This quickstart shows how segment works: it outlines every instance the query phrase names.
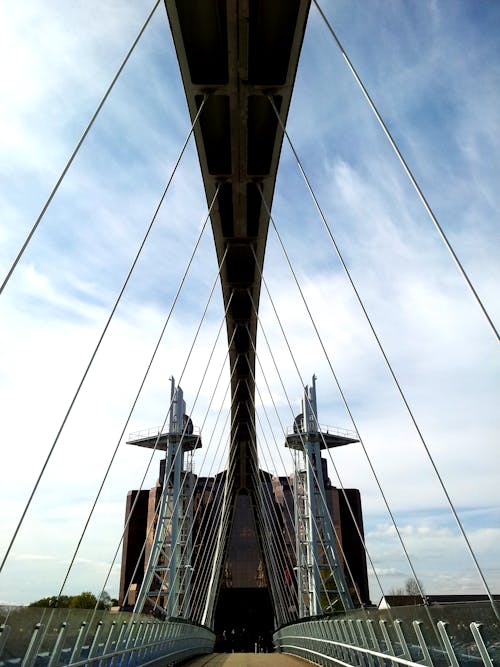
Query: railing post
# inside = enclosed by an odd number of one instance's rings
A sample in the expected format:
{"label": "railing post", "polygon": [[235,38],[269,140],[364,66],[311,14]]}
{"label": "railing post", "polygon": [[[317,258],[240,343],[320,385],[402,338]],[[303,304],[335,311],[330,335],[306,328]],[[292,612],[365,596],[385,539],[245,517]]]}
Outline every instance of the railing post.
{"label": "railing post", "polygon": [[[334,621],[334,625],[337,637],[337,641],[342,642],[340,643],[345,643],[345,638],[341,627],[340,620]],[[337,652],[340,652],[340,656],[343,661],[348,661],[349,657],[348,649],[343,646],[337,646]]]}
{"label": "railing post", "polygon": [[[381,647],[375,632],[374,623],[373,619],[368,619],[366,622],[373,649],[378,652],[381,652]],[[384,667],[384,662],[382,658],[378,658],[379,667]]]}
{"label": "railing post", "polygon": [[489,655],[487,650],[483,639],[480,632],[481,623],[472,622],[470,625],[470,628],[478,648],[485,667],[493,667],[493,663]]}
{"label": "railing post", "polygon": [[30,641],[22,662],[20,667],[31,667],[34,663],[41,643],[43,639],[43,635],[42,631],[43,625],[39,623],[37,623],[34,628]]}
{"label": "railing post", "polygon": [[147,629],[147,626],[144,621],[141,621],[138,626],[131,656],[132,658],[130,663],[130,667],[137,667],[140,652],[142,643]]}
{"label": "railing post", "polygon": [[[350,643],[354,646],[359,646],[359,639],[356,632],[356,628],[353,619],[348,619],[346,626],[350,635],[351,639]],[[355,659],[356,663],[359,667],[363,667],[363,662],[359,652],[355,650]]]}
{"label": "railing post", "polygon": [[[342,639],[339,632],[338,621],[331,621],[331,627],[332,635],[333,639],[337,642],[342,641]],[[334,646],[334,654],[336,658],[341,659],[345,659],[345,653],[344,648],[337,645]]]}
{"label": "railing post", "polygon": [[160,656],[160,653],[166,653],[170,654],[172,647],[170,642],[169,633],[169,626],[168,622],[163,622],[160,627],[158,639],[160,643],[156,650],[156,655]]}
{"label": "railing post", "polygon": [[433,662],[426,643],[421,629],[422,621],[418,620],[414,620],[413,623],[414,630],[421,648],[424,657],[423,664],[427,665],[427,667],[433,667]]}
{"label": "railing post", "polygon": [[382,619],[379,622],[382,633],[386,645],[385,652],[388,654],[395,656],[395,651],[388,633],[387,626],[386,628],[387,621]]}
{"label": "railing post", "polygon": [[402,628],[402,621],[396,619],[393,624],[397,634],[399,642],[401,646],[402,652],[402,657],[407,660],[412,661],[412,657],[407,644]]}
{"label": "railing post", "polygon": [[[110,626],[107,638],[105,642],[103,650],[102,655],[104,655],[110,652],[111,644],[114,632],[116,625],[116,621],[113,621]],[[99,661],[99,667],[105,667],[103,661]],[[109,663],[110,667],[113,663],[113,658]]]}
{"label": "railing post", "polygon": [[6,625],[1,625],[0,628],[0,657],[1,657],[9,635],[11,630],[11,627]]}
{"label": "railing post", "polygon": [[[317,621],[312,621],[310,622],[309,623],[309,628],[307,634],[307,639],[304,644],[305,649],[317,648],[314,646],[313,648],[313,643],[311,638],[315,636],[315,629],[317,626]],[[309,654],[306,651],[304,657]]]}
{"label": "railing post", "polygon": [[459,667],[459,663],[447,632],[446,627],[449,624],[445,621],[437,621],[437,627],[444,645],[447,653],[450,660],[450,667]]}
{"label": "railing post", "polygon": [[63,622],[59,630],[58,635],[53,648],[50,655],[49,661],[47,667],[58,667],[60,660],[60,656],[63,644],[64,637],[67,626],[67,622]]}
{"label": "railing post", "polygon": [[330,643],[334,639],[333,634],[332,621],[327,619],[326,624],[326,636],[329,641],[327,645],[329,663],[333,661],[329,660],[335,656],[335,648],[334,644]]}
{"label": "railing post", "polygon": [[[124,620],[120,629],[115,645],[115,651],[121,650],[121,645],[123,642],[123,637],[126,631],[127,624]],[[126,657],[122,654],[116,655],[111,658],[109,665],[109,667],[114,667],[115,663],[121,667],[123,663],[123,658]]]}
{"label": "railing post", "polygon": [[136,622],[134,621],[130,624],[128,633],[125,642],[125,648],[126,652],[123,656],[121,663],[121,667],[131,667],[131,658],[133,654],[133,648],[135,641],[134,633],[136,630]]}
{"label": "railing post", "polygon": [[144,628],[144,632],[140,642],[140,647],[136,657],[136,665],[140,665],[145,661],[145,657],[147,653],[146,646],[152,633],[153,626],[152,622],[146,622]]}
{"label": "railing post", "polygon": [[96,627],[95,632],[89,652],[88,659],[88,663],[87,663],[89,667],[96,661],[91,659],[97,657],[99,644],[99,640],[103,624],[103,622],[99,621]]}
{"label": "railing post", "polygon": [[143,648],[142,648],[146,642],[146,638],[148,633],[149,627],[147,623],[143,621],[141,621],[135,643],[134,644],[133,659],[131,667],[137,667],[140,665]]}
{"label": "railing post", "polygon": [[[369,650],[371,648],[369,644],[365,630],[363,626],[363,620],[358,618],[357,623],[358,629],[358,633],[361,639],[361,646]],[[374,658],[369,652],[366,656],[370,667],[374,667]],[[360,656],[361,660],[364,659]]]}
{"label": "railing post", "polygon": [[156,644],[161,633],[161,622],[156,622],[153,627],[154,629],[151,639],[151,646],[148,653],[149,657],[155,657],[157,652],[157,648]]}
{"label": "railing post", "polygon": [[[318,620],[317,625],[317,631],[316,636],[321,640],[319,644],[322,655],[319,659],[323,667],[326,667],[328,663],[328,660],[325,654],[327,645],[325,641],[324,622],[323,620]],[[318,659],[318,657],[315,658]]]}
{"label": "railing post", "polygon": [[[350,639],[350,636],[346,622],[343,618],[340,622],[340,628],[341,628],[345,643],[351,646],[353,641]],[[351,665],[357,665],[357,654],[352,648],[348,648],[347,651],[348,659]]]}
{"label": "railing post", "polygon": [[79,661],[81,656],[81,652],[85,636],[86,623],[87,622],[83,621],[80,626],[75,644],[73,648],[69,662],[69,664]]}

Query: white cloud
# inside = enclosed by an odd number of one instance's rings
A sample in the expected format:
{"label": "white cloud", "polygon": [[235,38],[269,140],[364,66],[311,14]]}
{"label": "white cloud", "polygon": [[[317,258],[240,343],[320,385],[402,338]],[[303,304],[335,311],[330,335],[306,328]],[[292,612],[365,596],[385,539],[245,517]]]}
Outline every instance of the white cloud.
{"label": "white cloud", "polygon": [[[496,587],[500,583],[494,560],[498,538],[498,357],[493,338],[349,76],[316,14],[312,14],[288,126],[327,218],[474,545]],[[10,536],[101,331],[190,125],[164,13],[159,12],[48,212],[0,302],[1,390],[4,409],[2,474],[4,545]],[[470,26],[459,7],[444,22],[441,8],[422,2],[413,17],[408,7],[359,6],[339,1],[332,10],[340,34],[396,136],[492,314],[498,314],[498,136],[498,62],[491,59],[491,37],[480,14]],[[15,549],[18,561],[37,556],[46,575],[28,580],[14,559],[0,598],[25,601],[55,592],[61,577],[60,562],[67,563],[123,424],[201,225],[206,205],[192,145],[170,190],[150,240],[54,454]],[[404,409],[285,144],[273,213],[314,318],[375,467],[429,594],[455,586],[471,592],[479,590],[467,559],[458,560],[459,541],[437,481]],[[68,5],[45,3],[43,14],[30,2],[3,9],[1,46],[5,49],[0,110],[2,195],[0,199],[1,263],[5,272],[148,9],[147,2]],[[209,229],[126,434],[164,421],[171,374],[178,380],[217,266]],[[320,422],[352,428],[329,368],[271,229],[266,257],[266,278],[304,382],[317,373]],[[126,490],[138,485],[146,459],[141,449],[122,445],[73,575],[72,592],[98,588],[121,534]],[[408,571],[360,445],[334,450],[334,460],[344,484],[361,489],[367,534],[378,573],[394,587],[403,584]],[[259,353],[283,424],[289,427],[299,409],[301,383],[263,289],[260,312],[286,392],[259,333]],[[198,426],[205,421],[203,470],[215,470],[224,461],[225,449],[215,450],[223,424],[211,433],[228,374],[210,407],[211,382],[224,362],[224,331],[192,417]],[[182,381],[190,411],[222,315],[219,290]],[[288,452],[274,453],[284,439],[258,369],[263,402],[275,430],[265,464],[280,470],[291,465]],[[155,459],[145,484],[154,484],[158,463]],[[339,484],[330,461],[331,482]]]}

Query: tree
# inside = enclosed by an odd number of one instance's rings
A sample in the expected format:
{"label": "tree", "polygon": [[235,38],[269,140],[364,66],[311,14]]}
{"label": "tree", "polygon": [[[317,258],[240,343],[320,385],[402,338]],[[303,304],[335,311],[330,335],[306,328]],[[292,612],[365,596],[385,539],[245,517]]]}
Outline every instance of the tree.
{"label": "tree", "polygon": [[68,607],[75,608],[92,609],[96,607],[97,603],[97,599],[95,595],[90,592],[83,592],[78,595],[72,597]]}
{"label": "tree", "polygon": [[421,581],[413,577],[409,577],[405,583],[405,591],[407,595],[414,595],[416,596],[424,594],[424,589],[423,585]]}
{"label": "tree", "polygon": [[31,603],[27,606],[32,607],[47,607],[68,608],[72,598],[69,596],[62,595],[58,597],[56,596],[52,596],[46,597]]}
{"label": "tree", "polygon": [[416,596],[420,596],[424,594],[424,590],[423,585],[421,581],[413,577],[408,577],[404,585],[400,587],[391,589],[388,593],[390,595],[405,596],[403,595]]}
{"label": "tree", "polygon": [[83,592],[75,596],[49,596],[36,601],[29,604],[30,607],[39,607],[76,608],[91,609],[95,608],[108,610],[113,606],[118,605],[118,601],[110,596],[105,590],[100,594],[99,602],[94,594],[90,592]]}
{"label": "tree", "polygon": [[103,591],[100,596],[98,608],[100,609],[104,609],[109,610],[113,605],[113,601],[111,597],[107,591]]}

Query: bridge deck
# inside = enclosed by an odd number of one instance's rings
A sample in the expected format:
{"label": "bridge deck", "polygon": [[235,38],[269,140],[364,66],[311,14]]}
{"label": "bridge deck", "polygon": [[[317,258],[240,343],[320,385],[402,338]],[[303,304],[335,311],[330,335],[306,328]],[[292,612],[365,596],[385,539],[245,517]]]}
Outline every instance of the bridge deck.
{"label": "bridge deck", "polygon": [[183,667],[218,667],[222,666],[227,667],[264,667],[268,666],[285,667],[298,667],[311,663],[300,658],[282,653],[218,653],[214,654],[201,656],[183,664]]}

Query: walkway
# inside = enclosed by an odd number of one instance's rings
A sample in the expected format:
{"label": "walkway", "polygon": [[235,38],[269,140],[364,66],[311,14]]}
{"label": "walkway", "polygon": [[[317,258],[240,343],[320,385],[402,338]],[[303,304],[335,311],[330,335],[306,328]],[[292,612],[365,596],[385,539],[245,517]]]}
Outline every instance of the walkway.
{"label": "walkway", "polygon": [[186,663],[183,663],[184,667],[265,667],[269,666],[284,667],[299,667],[310,663],[297,657],[281,653],[217,653],[196,658]]}

